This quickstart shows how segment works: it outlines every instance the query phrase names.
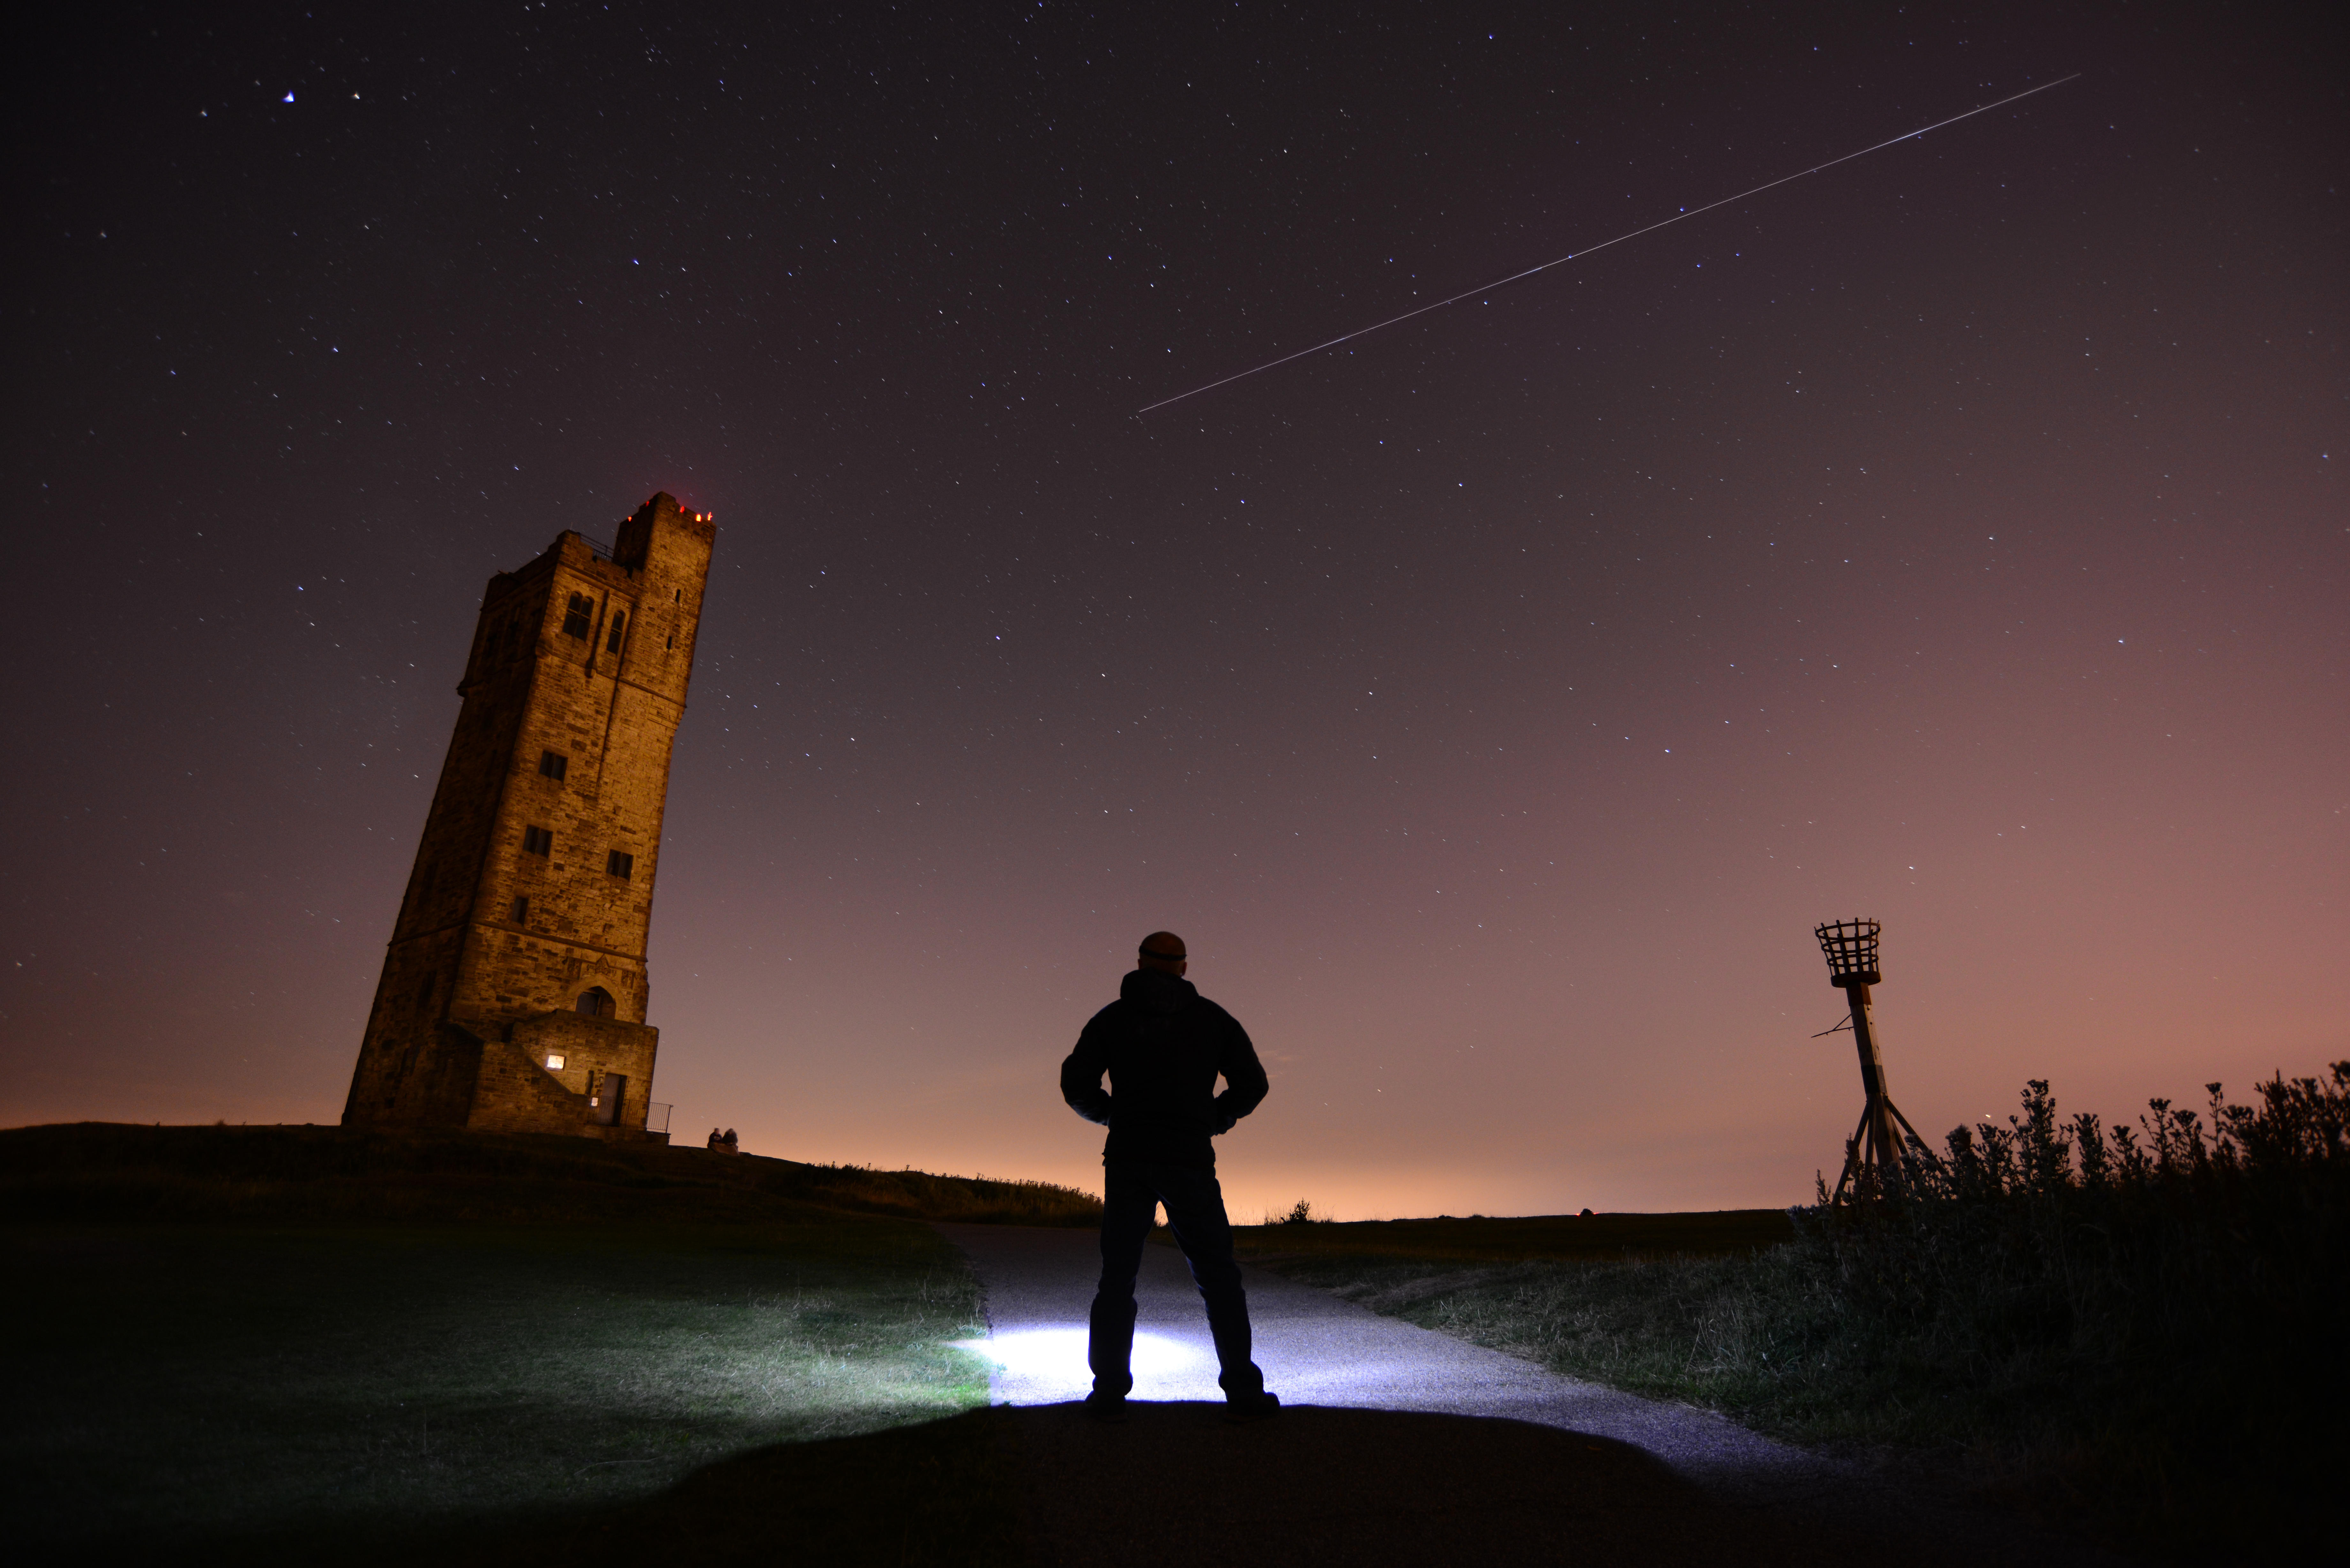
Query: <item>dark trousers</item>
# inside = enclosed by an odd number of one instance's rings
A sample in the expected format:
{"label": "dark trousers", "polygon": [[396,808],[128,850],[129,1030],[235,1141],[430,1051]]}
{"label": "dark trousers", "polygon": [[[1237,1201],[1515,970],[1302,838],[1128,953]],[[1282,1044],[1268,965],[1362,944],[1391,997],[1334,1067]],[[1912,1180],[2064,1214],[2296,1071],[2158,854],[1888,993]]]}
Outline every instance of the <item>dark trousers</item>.
{"label": "dark trousers", "polygon": [[1229,1398],[1248,1398],[1263,1391],[1263,1373],[1251,1360],[1252,1336],[1240,1270],[1233,1258],[1232,1238],[1219,1184],[1212,1171],[1161,1165],[1121,1163],[1106,1167],[1106,1202],[1101,1234],[1103,1269],[1090,1312],[1088,1358],[1097,1391],[1123,1397],[1134,1386],[1129,1365],[1136,1316],[1135,1284],[1156,1209],[1162,1204],[1203,1301],[1220,1364],[1220,1384]]}

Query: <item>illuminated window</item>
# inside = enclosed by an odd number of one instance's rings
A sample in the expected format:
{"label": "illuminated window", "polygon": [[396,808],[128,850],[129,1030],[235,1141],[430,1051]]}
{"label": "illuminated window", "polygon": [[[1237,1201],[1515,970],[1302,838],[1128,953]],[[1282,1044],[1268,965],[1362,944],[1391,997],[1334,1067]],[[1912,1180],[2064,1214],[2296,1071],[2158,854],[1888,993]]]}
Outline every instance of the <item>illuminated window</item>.
{"label": "illuminated window", "polygon": [[615,1002],[613,997],[600,986],[580,994],[576,1004],[577,1012],[588,1016],[610,1017],[615,1013]]}
{"label": "illuminated window", "polygon": [[528,897],[515,897],[513,901],[511,912],[511,924],[521,925],[526,923],[529,905]]}
{"label": "illuminated window", "polygon": [[567,1059],[566,1055],[561,1054],[549,1054],[546,1058],[546,1065],[548,1071],[559,1072],[565,1069]]}
{"label": "illuminated window", "polygon": [[570,596],[562,628],[565,635],[584,639],[589,636],[594,607],[593,603],[587,596],[576,594]]}
{"label": "illuminated window", "polygon": [[627,619],[626,612],[616,612],[612,618],[606,649],[607,653],[619,653],[621,649]]}
{"label": "illuminated window", "polygon": [[608,874],[624,879],[629,878],[632,874],[633,858],[631,855],[615,850],[608,855]]}
{"label": "illuminated window", "polygon": [[567,757],[546,750],[542,755],[539,770],[542,775],[559,782],[566,778],[567,770]]}
{"label": "illuminated window", "polygon": [[527,853],[544,857],[551,855],[552,838],[551,830],[546,827],[532,826],[525,828],[524,849]]}

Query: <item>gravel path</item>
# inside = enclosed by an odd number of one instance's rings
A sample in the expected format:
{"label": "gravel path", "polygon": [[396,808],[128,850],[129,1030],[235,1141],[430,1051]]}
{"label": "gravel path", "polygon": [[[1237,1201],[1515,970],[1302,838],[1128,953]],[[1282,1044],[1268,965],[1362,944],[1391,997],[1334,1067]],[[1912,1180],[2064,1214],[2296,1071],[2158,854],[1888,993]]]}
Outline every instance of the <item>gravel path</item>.
{"label": "gravel path", "polygon": [[[1220,1424],[1215,1360],[1199,1299],[1175,1248],[1148,1246],[1139,1285],[1134,1422],[1104,1428],[1071,1406],[1088,1389],[1084,1323],[1099,1262],[1092,1231],[946,1225],[939,1229],[969,1257],[984,1288],[991,1336],[970,1346],[996,1362],[995,1402],[1040,1409],[1021,1426],[1046,1557],[1061,1563],[1184,1561],[1333,1563],[1524,1561],[1627,1562],[1958,1563],[1993,1553],[2005,1563],[2112,1562],[2078,1543],[2041,1537],[2017,1521],[1905,1493],[1856,1469],[1756,1435],[1712,1413],[1640,1399],[1397,1321],[1256,1268],[1245,1269],[1257,1360],[1285,1408],[1274,1422],[1235,1429]],[[1194,1517],[1177,1500],[1189,1491],[1208,1512]]]}

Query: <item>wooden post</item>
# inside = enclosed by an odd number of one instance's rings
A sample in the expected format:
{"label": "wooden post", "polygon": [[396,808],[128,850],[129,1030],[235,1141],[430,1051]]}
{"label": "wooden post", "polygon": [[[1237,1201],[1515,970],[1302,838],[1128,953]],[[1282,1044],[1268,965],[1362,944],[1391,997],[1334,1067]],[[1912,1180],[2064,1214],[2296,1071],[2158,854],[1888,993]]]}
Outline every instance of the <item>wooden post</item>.
{"label": "wooden post", "polygon": [[1870,1007],[1872,989],[1865,983],[1846,988],[1866,1103],[1868,1134],[1873,1158],[1882,1175],[1899,1159],[1900,1146],[1894,1135],[1885,1071],[1873,1028]]}
{"label": "wooden post", "polygon": [[1891,1101],[1870,1012],[1871,986],[1856,978],[1843,986],[1850,1006],[1850,1016],[1866,1096],[1863,1118],[1847,1147],[1847,1159],[1835,1193],[1840,1199],[1864,1165],[1876,1170],[1880,1189],[1898,1185],[1906,1168],[1906,1154],[1899,1132],[1909,1130],[1908,1122]]}

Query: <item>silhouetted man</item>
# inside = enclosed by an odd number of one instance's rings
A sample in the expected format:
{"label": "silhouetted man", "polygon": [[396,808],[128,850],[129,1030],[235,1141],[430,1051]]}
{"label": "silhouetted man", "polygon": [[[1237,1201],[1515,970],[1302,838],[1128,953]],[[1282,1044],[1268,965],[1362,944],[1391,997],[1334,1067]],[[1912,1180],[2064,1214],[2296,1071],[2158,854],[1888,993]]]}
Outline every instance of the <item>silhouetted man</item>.
{"label": "silhouetted man", "polygon": [[[1087,1411],[1105,1421],[1124,1419],[1136,1315],[1135,1283],[1156,1210],[1161,1203],[1204,1302],[1231,1421],[1254,1420],[1275,1414],[1279,1403],[1251,1358],[1251,1328],[1211,1141],[1255,1108],[1269,1091],[1267,1078],[1246,1033],[1238,1022],[1184,979],[1188,951],[1180,939],[1162,930],[1143,939],[1138,968],[1124,978],[1118,1000],[1094,1015],[1060,1070],[1063,1097],[1082,1117],[1110,1127],[1104,1153],[1106,1199],[1100,1241],[1103,1269],[1090,1314],[1089,1362],[1095,1379]],[[1215,1093],[1220,1074],[1228,1086]]]}

